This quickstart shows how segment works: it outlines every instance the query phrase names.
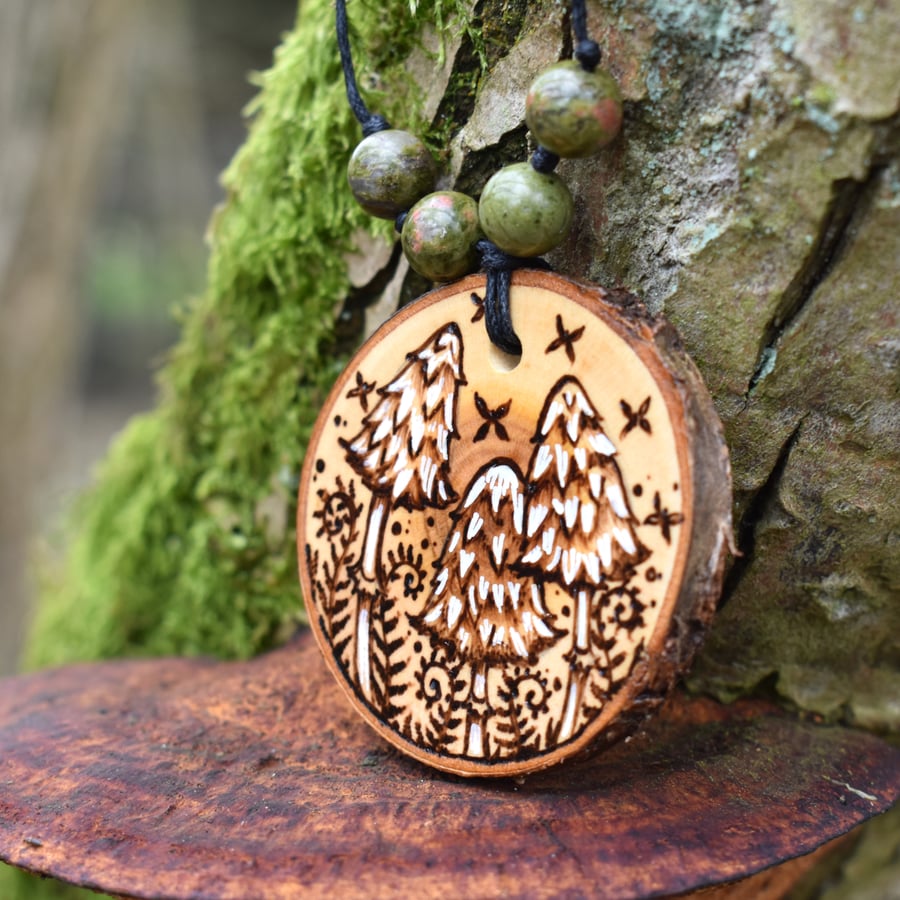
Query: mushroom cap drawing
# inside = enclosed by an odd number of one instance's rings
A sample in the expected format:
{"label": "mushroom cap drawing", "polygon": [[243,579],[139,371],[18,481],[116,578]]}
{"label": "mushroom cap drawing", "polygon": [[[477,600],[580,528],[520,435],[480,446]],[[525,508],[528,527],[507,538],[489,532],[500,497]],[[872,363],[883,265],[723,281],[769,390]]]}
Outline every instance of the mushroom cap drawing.
{"label": "mushroom cap drawing", "polygon": [[525,501],[521,472],[513,460],[501,458],[485,465],[472,477],[459,506],[450,514],[454,524],[446,539],[433,581],[433,593],[424,613],[416,619],[417,626],[453,643],[462,656],[474,662],[496,662],[529,659],[556,636],[543,602],[541,584],[535,580],[518,576],[511,567],[517,556],[523,532]]}
{"label": "mushroom cap drawing", "polygon": [[451,439],[458,437],[456,421],[457,387],[466,383],[462,367],[462,341],[458,326],[451,322],[435,332],[417,349],[407,354],[405,363],[390,382],[377,390],[379,401],[363,420],[361,430],[350,440],[339,440],[346,452],[347,461],[372,492],[389,495],[395,505],[410,509],[441,508],[456,500],[457,496],[450,483],[448,464]]}
{"label": "mushroom cap drawing", "polygon": [[650,554],[637,537],[637,521],[629,507],[623,478],[614,457],[617,451],[601,425],[602,418],[596,411],[581,383],[574,376],[565,376],[554,385],[547,397],[540,415],[527,476],[530,487],[524,546],[519,567],[523,572],[538,573],[567,587],[623,580]]}

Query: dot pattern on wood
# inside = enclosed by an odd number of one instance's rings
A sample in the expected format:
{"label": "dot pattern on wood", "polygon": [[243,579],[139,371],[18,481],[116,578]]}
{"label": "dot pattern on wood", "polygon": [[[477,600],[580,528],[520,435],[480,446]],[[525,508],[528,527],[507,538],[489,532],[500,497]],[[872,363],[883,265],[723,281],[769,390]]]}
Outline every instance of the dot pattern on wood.
{"label": "dot pattern on wood", "polygon": [[518,273],[511,292],[514,325],[524,348],[518,362],[497,354],[472,303],[483,296],[483,280],[470,279],[428,295],[391,319],[358,353],[333,390],[311,441],[301,484],[298,520],[301,577],[316,635],[335,674],[365,718],[402,750],[441,768],[466,774],[507,774],[544,767],[583,748],[635,701],[671,631],[690,542],[695,498],[683,400],[653,344],[596,290],[590,291],[556,276]]}

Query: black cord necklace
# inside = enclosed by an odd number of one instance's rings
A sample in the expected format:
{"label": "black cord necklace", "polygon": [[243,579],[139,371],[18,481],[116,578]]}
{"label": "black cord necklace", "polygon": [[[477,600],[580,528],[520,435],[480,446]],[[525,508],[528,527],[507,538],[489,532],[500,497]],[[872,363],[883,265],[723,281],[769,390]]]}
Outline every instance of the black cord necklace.
{"label": "black cord necklace", "polygon": [[560,159],[592,156],[616,136],[622,121],[622,100],[588,33],[584,0],[571,2],[574,56],[537,75],[526,99],[526,122],[538,147],[530,160],[498,170],[476,199],[455,191],[434,191],[435,166],[423,142],[369,111],[358,90],[350,51],[344,0],[337,0],[337,34],[350,104],[365,133],[347,170],[353,196],[372,214],[394,220],[411,267],[444,287],[403,308],[361,348],[335,386],[316,425],[302,476],[298,508],[298,542],[303,590],[314,631],[332,670],[363,717],[396,747],[436,767],[467,775],[517,774],[539,769],[628,732],[662,696],[690,659],[715,605],[730,535],[730,486],[727,453],[711,400],[669,325],[649,317],[636,297],[574,282],[548,271],[540,256],[562,242],[571,226],[574,201],[555,168]]}

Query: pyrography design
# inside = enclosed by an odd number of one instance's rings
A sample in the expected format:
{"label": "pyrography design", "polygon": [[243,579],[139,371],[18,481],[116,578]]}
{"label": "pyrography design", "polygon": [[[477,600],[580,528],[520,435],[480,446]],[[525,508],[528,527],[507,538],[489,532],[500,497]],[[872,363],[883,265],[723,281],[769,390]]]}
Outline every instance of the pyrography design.
{"label": "pyrography design", "polygon": [[527,477],[530,486],[526,536],[519,566],[537,581],[552,580],[573,596],[574,614],[570,628],[571,646],[565,658],[569,665],[564,713],[554,737],[561,742],[572,737],[588,674],[596,665],[594,650],[608,653],[606,634],[591,626],[597,618],[590,613],[608,584],[628,582],[636,567],[650,555],[638,539],[635,528],[637,522],[628,505],[626,489],[614,457],[616,449],[603,430],[600,419],[580,382],[569,375],[558,381],[546,400],[540,417]]}
{"label": "pyrography design", "polygon": [[[565,374],[547,388],[538,414],[508,425],[519,402],[478,380],[470,386],[463,369],[463,333],[454,321],[441,326],[406,357],[396,371],[352,372],[332,457],[319,453],[314,510],[316,546],[305,545],[318,623],[342,675],[368,709],[393,732],[437,754],[486,762],[527,759],[577,738],[600,715],[640,659],[659,598],[659,562],[647,565],[663,540],[668,547],[684,516],[667,508],[675,494],[654,483],[653,507],[641,484],[627,485],[594,399],[576,375]],[[638,432],[649,442],[654,435],[650,397],[636,402],[605,396],[603,408],[628,419],[619,436],[630,449]],[[569,347],[585,327],[569,329],[557,320],[555,337],[545,346],[565,363],[573,362]],[[636,517],[629,499],[643,497]]]}
{"label": "pyrography design", "polygon": [[455,323],[450,323],[431,336],[416,350],[408,354],[404,365],[387,385],[377,390],[379,400],[363,419],[361,431],[352,439],[340,441],[349,463],[370,493],[362,553],[359,561],[348,570],[358,596],[355,622],[355,672],[357,684],[366,700],[375,700],[384,706],[390,690],[391,665],[375,670],[371,651],[373,616],[377,603],[381,603],[381,633],[375,636],[382,654],[390,657],[396,620],[389,615],[382,555],[386,524],[392,507],[442,509],[458,497],[450,484],[449,457],[451,440],[457,437],[456,411],[459,386],[464,384],[461,335]]}
{"label": "pyrography design", "polygon": [[522,578],[510,564],[515,560],[524,534],[525,499],[521,472],[512,460],[502,459],[489,463],[476,473],[451,518],[453,525],[440,556],[430,598],[423,615],[414,620],[416,625],[436,637],[439,643],[455,645],[456,655],[470,665],[471,677],[466,705],[465,740],[466,756],[487,757],[486,724],[492,708],[488,692],[489,669],[495,664],[513,661],[534,661],[538,651],[556,637],[543,601],[540,581]]}

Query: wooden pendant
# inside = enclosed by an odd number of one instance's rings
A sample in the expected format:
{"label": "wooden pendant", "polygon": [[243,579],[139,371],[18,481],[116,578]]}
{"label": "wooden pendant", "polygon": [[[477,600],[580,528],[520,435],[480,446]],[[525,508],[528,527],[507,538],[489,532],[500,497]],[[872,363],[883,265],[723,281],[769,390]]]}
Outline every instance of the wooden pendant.
{"label": "wooden pendant", "polygon": [[667,322],[650,318],[638,300],[541,272],[515,272],[510,296],[513,324],[523,346],[521,358],[507,357],[490,343],[483,320],[484,276],[474,276],[429,294],[392,317],[357,353],[331,392],[313,434],[301,479],[297,522],[301,580],[314,633],[333,672],[362,716],[393,745],[430,766],[464,775],[509,775],[535,771],[624,736],[659,702],[693,655],[714,612],[731,537],[730,468],[720,424],[702,381]]}

